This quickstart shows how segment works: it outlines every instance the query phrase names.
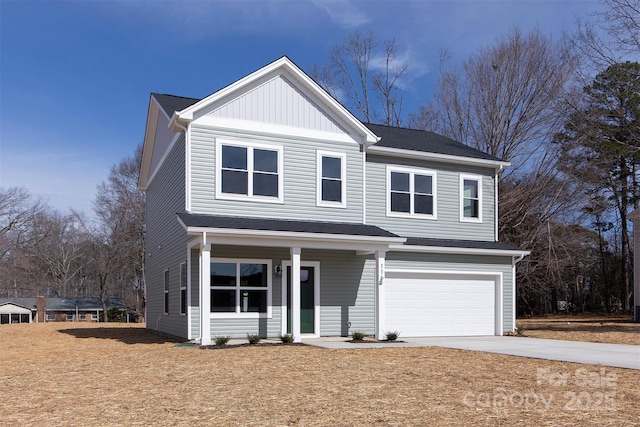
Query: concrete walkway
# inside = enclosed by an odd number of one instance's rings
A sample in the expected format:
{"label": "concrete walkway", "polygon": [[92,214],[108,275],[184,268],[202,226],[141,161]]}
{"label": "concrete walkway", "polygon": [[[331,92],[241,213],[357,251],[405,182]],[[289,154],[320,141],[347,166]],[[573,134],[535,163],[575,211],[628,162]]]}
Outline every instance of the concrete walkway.
{"label": "concrete walkway", "polygon": [[425,347],[432,346],[504,354],[516,356],[607,366],[640,370],[640,346],[569,341],[506,336],[484,336],[480,337],[439,337],[407,338],[399,337],[402,342],[390,343],[354,343],[348,342],[346,337],[330,337],[303,339],[304,343],[324,348],[335,349],[413,347]]}

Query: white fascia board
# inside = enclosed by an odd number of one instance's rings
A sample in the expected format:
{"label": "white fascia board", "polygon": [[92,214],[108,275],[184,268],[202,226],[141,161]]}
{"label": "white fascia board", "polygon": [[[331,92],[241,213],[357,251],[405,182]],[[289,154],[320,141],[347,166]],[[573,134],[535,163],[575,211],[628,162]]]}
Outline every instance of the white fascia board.
{"label": "white fascia board", "polygon": [[206,232],[212,243],[231,245],[257,245],[273,247],[292,247],[328,249],[359,250],[366,250],[371,251],[388,249],[390,245],[399,244],[407,240],[403,238],[381,237],[314,233],[277,231],[267,230],[239,229],[196,227],[186,227],[187,233],[191,235],[199,235]]}
{"label": "white fascia board", "polygon": [[219,100],[279,69],[285,70],[293,77],[302,84],[316,96],[329,108],[337,114],[364,139],[359,142],[369,145],[378,142],[379,138],[360,121],[301,70],[290,60],[286,57],[282,57],[268,65],[231,84],[211,95],[175,114],[171,122],[179,120],[185,123],[194,120],[194,113]]}
{"label": "white fascia board", "polygon": [[493,249],[467,248],[451,247],[429,246],[407,245],[392,245],[388,248],[392,251],[407,252],[434,253],[447,254],[473,255],[500,256],[508,256],[512,257],[514,256],[523,257],[529,255],[530,251],[515,250]]}
{"label": "white fascia board", "polygon": [[357,144],[357,141],[347,134],[342,134],[322,131],[312,130],[296,127],[269,123],[223,117],[207,116],[202,116],[190,123],[194,126],[205,126],[209,128],[229,133],[229,135],[238,136],[238,134],[245,134],[250,137],[253,136],[259,136],[270,137],[280,139],[284,138],[298,141],[303,140],[314,142],[341,142]]}
{"label": "white fascia board", "polygon": [[494,160],[480,159],[442,154],[400,149],[387,147],[379,147],[374,146],[366,148],[368,153],[386,155],[392,157],[415,159],[420,159],[455,164],[478,166],[488,166],[494,168],[502,168],[510,166],[509,162],[500,161]]}

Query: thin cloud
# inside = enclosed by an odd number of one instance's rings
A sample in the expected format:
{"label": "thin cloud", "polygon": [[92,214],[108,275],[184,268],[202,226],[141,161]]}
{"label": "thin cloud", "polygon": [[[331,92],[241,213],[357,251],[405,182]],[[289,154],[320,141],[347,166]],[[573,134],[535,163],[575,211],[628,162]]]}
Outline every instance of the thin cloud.
{"label": "thin cloud", "polygon": [[333,22],[343,27],[351,29],[359,27],[370,23],[371,19],[370,17],[348,0],[314,0],[313,3],[327,13]]}

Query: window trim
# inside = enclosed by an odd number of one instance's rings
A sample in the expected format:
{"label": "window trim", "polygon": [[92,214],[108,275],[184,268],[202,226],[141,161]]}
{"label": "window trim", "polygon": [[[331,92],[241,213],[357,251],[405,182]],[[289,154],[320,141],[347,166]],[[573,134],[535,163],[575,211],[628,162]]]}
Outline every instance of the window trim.
{"label": "window trim", "polygon": [[[259,318],[266,318],[270,319],[273,317],[272,308],[272,294],[273,290],[272,275],[272,259],[231,258],[218,258],[210,257],[210,263],[236,263],[236,283],[235,287],[236,293],[236,303],[235,312],[209,312],[210,318],[217,319]],[[239,267],[240,264],[266,264],[267,268],[267,285],[266,289],[267,295],[266,308],[266,312],[240,312],[239,296],[241,289],[258,290],[262,290],[265,288],[247,287],[242,287],[238,281]],[[221,287],[210,285],[210,291],[216,289],[225,290],[229,290],[231,286],[221,286]]]}
{"label": "window trim", "polygon": [[[347,208],[347,186],[346,184],[347,178],[346,174],[347,170],[346,166],[347,158],[346,153],[317,150],[316,153],[316,206],[334,207],[341,208]],[[323,178],[322,161],[323,157],[327,157],[340,158],[341,162],[341,202],[329,201],[322,200],[322,184]]]}
{"label": "window trim", "polygon": [[169,314],[169,280],[170,278],[169,269],[165,269],[163,275],[164,287],[163,298],[163,302],[164,314],[167,315]]}
{"label": "window trim", "polygon": [[[264,144],[256,142],[233,141],[216,139],[215,169],[215,199],[230,200],[253,201],[267,203],[283,203],[284,181],[283,146],[279,145]],[[245,148],[247,149],[247,171],[248,175],[247,190],[247,194],[222,193],[222,146],[231,146]],[[254,154],[253,153],[255,149],[277,151],[278,171],[278,196],[276,197],[257,195],[253,194]]]}
{"label": "window trim", "polygon": [[[437,171],[430,169],[416,168],[400,166],[395,166],[387,165],[386,170],[386,213],[387,217],[417,218],[437,220]],[[397,212],[391,210],[391,173],[394,172],[409,174],[410,178],[409,182],[410,206],[410,212]],[[431,176],[432,180],[433,213],[431,214],[414,213],[415,180],[414,175]]]}
{"label": "window trim", "polygon": [[[483,205],[483,195],[482,188],[483,180],[481,175],[471,174],[460,174],[459,185],[459,212],[460,222],[482,223],[483,221],[482,217]],[[464,180],[469,180],[477,182],[478,192],[478,217],[464,217]]]}
{"label": "window trim", "polygon": [[[187,261],[180,263],[180,288],[179,286],[180,292],[180,315],[186,316],[187,312],[188,303],[187,296],[187,284],[188,278],[187,265]],[[183,268],[184,270],[184,276],[183,273]],[[182,310],[184,306],[184,311]]]}

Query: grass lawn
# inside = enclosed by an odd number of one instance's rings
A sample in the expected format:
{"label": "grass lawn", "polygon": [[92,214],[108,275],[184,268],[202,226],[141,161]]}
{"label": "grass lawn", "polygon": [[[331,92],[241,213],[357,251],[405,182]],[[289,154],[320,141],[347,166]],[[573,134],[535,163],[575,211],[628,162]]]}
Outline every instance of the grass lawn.
{"label": "grass lawn", "polygon": [[244,346],[219,350],[203,350],[197,347],[176,347],[174,342],[145,330],[140,325],[49,323],[0,326],[0,384],[4,394],[0,402],[0,425],[66,425],[372,425],[507,425],[530,426],[636,425],[640,417],[640,371],[523,358],[468,351],[434,348],[397,348],[329,350],[306,346]]}
{"label": "grass lawn", "polygon": [[544,317],[525,319],[518,319],[516,323],[524,326],[524,335],[537,338],[560,339],[567,340],[621,344],[640,345],[640,323],[633,323],[631,315],[604,315],[584,314],[582,315],[551,315]]}

